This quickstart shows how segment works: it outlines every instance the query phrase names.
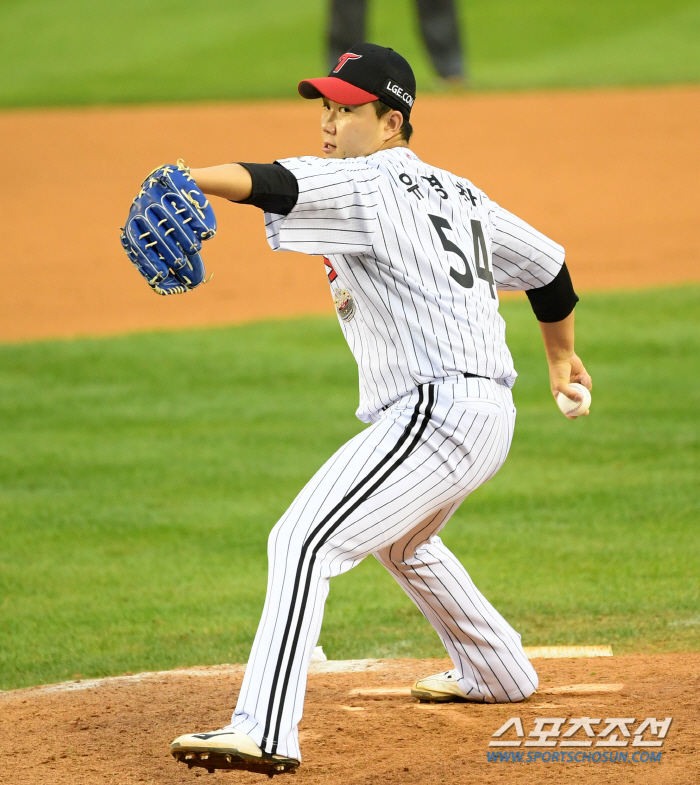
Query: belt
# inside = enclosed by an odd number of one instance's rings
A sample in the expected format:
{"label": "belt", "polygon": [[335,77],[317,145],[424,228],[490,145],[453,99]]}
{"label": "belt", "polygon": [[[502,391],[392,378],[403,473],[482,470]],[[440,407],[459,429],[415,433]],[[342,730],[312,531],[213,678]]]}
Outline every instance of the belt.
{"label": "belt", "polygon": [[470,378],[491,379],[491,377],[488,377],[468,372],[464,372],[460,375],[462,375],[466,378]]}
{"label": "belt", "polygon": [[[488,377],[467,372],[463,372],[460,374],[466,378],[476,378],[488,380],[491,380],[491,377]],[[382,407],[380,411],[385,411],[391,407],[396,401],[388,404]]]}

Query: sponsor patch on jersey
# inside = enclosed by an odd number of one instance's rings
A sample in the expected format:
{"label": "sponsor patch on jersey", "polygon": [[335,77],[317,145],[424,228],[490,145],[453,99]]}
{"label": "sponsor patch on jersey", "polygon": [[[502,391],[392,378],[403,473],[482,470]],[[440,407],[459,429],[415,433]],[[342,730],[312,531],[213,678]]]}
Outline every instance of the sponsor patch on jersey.
{"label": "sponsor patch on jersey", "polygon": [[337,289],[333,291],[334,300],[334,304],[337,312],[340,318],[343,322],[350,322],[354,317],[356,313],[356,305],[353,297],[347,290],[341,289]]}

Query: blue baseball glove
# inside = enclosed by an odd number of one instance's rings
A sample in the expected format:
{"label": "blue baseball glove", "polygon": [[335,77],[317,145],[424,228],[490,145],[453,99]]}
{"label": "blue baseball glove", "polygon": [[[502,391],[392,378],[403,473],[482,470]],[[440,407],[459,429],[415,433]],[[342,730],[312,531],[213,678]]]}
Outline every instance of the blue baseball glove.
{"label": "blue baseball glove", "polygon": [[187,292],[205,282],[205,269],[199,252],[203,241],[213,237],[216,231],[216,219],[208,199],[197,187],[184,162],[180,159],[176,165],[167,165],[157,168],[147,177],[132,204],[127,221],[120,238],[128,257],[158,295],[168,295]]}

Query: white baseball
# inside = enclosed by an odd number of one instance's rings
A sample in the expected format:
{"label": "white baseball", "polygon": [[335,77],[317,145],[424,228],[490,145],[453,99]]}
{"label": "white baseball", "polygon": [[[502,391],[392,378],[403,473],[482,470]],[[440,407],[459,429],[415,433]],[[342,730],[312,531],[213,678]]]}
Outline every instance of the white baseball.
{"label": "white baseball", "polygon": [[573,383],[569,385],[583,396],[583,401],[575,401],[565,396],[562,392],[558,393],[556,401],[559,408],[565,415],[572,415],[577,416],[585,414],[589,410],[591,403],[591,393],[585,386],[579,383]]}

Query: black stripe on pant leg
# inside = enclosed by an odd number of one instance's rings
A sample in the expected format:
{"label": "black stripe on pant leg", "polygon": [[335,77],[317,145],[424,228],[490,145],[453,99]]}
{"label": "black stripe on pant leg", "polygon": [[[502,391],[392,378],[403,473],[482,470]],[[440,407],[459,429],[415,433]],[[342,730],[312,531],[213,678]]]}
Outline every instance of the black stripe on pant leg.
{"label": "black stripe on pant leg", "polygon": [[[417,421],[423,398],[423,390],[419,387],[419,398],[410,421],[396,445],[380,462],[377,467],[362,479],[321,522],[307,539],[303,547],[297,571],[287,622],[275,673],[262,744],[267,743],[271,725],[275,693],[282,667],[284,653],[290,632],[306,554],[314,538],[335,514],[395,456],[406,442]],[[310,583],[311,572],[318,550],[337,527],[352,512],[399,466],[412,451],[425,429],[432,413],[434,390],[430,385],[427,405],[424,420],[409,447],[385,473],[336,523],[322,538],[311,554],[306,582],[296,630],[280,700],[280,704],[273,742],[273,753],[279,741],[276,737],[279,731],[284,703],[284,697],[290,674],[297,643]]]}
{"label": "black stripe on pant leg", "polygon": [[[345,520],[380,487],[385,480],[408,458],[420,441],[431,418],[434,403],[435,391],[433,385],[429,385],[428,401],[423,420],[411,443],[395,463],[386,470],[383,475],[354,502],[323,535],[315,546],[311,554],[295,632],[292,642],[284,680],[280,695],[280,702],[277,712],[277,720],[272,741],[272,755],[276,752],[278,741],[278,736],[283,714],[285,697],[292,669],[294,658],[300,635],[302,623],[310,586],[312,573],[318,552],[338,527]],[[293,609],[290,609],[289,619],[291,619]],[[267,733],[263,741],[267,741]],[[314,534],[319,530],[318,526]],[[371,476],[376,475],[376,471]]]}
{"label": "black stripe on pant leg", "polygon": [[288,616],[272,683],[262,743],[261,748],[266,744],[271,724],[275,696],[283,662],[284,655],[290,631],[306,553],[313,539],[327,522],[389,461],[394,457],[409,437],[418,419],[420,407],[423,401],[423,388],[418,387],[418,401],[415,407],[410,420],[396,444],[388,454],[379,462],[378,466],[345,494],[341,500],[322,520],[306,540],[302,548],[294,583]]}

